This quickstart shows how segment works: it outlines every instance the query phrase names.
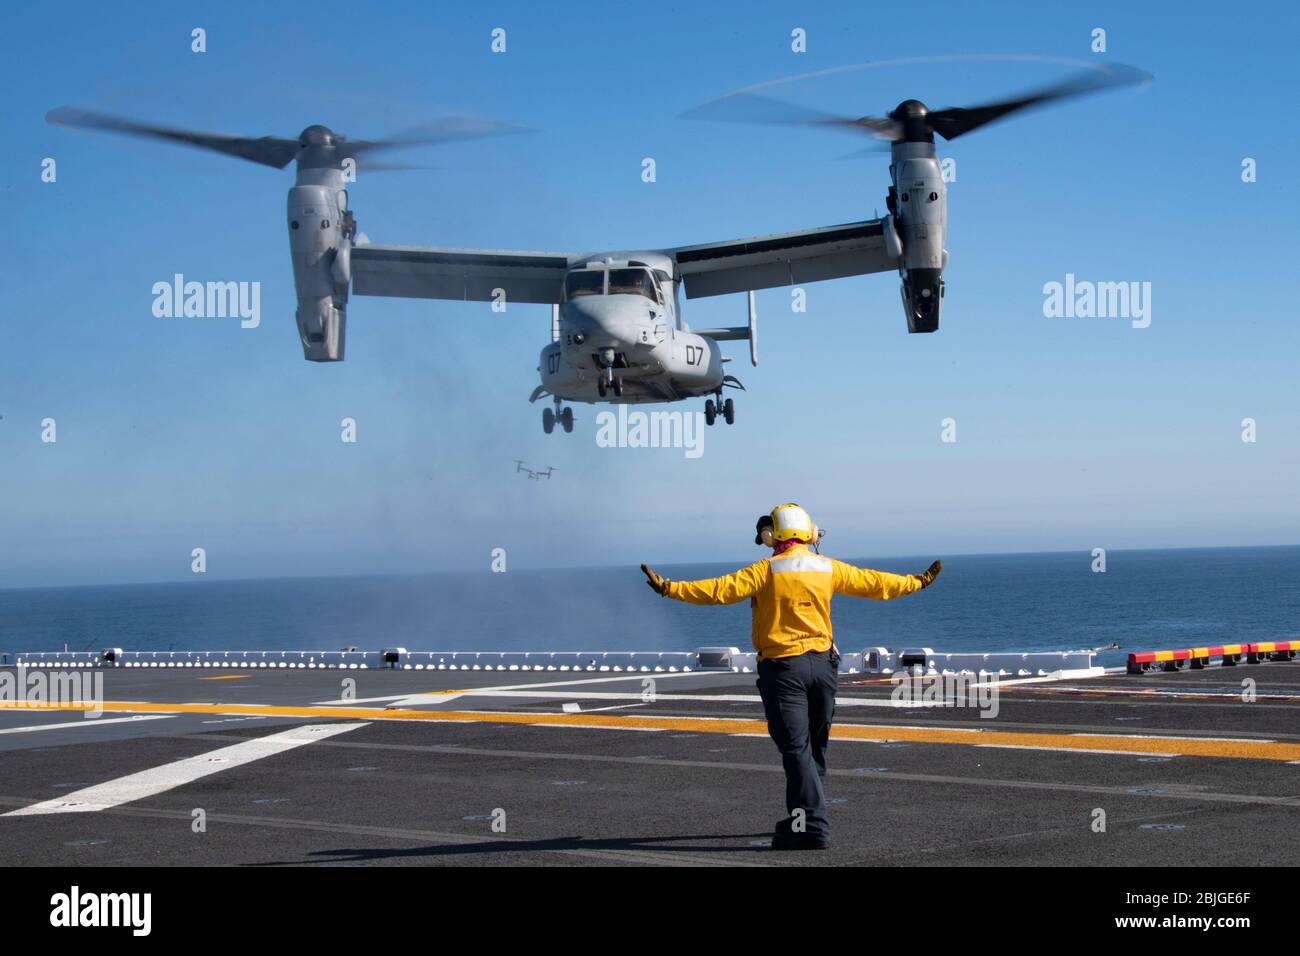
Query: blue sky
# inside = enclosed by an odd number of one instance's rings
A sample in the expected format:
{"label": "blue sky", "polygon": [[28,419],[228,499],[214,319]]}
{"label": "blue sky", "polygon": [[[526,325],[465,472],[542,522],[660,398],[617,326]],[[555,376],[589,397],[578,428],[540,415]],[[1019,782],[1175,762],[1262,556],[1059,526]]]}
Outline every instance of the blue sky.
{"label": "blue sky", "polygon": [[[830,551],[862,555],[1293,543],[1300,541],[1297,289],[1294,7],[1275,3],[1239,10],[1123,4],[931,4],[926,15],[886,15],[855,2],[798,10],[790,4],[411,4],[301,6],[32,4],[7,13],[0,62],[9,107],[0,118],[7,214],[0,379],[0,586],[189,579],[189,550],[204,546],[214,578],[486,567],[491,547],[507,547],[513,567],[752,558],[753,517],[783,500],[801,501],[832,534]],[[808,285],[808,313],[792,314],[788,289],[758,294],[763,363],[749,369],[742,342],[728,347],[744,383],[735,427],[710,429],[699,460],[676,451],[597,448],[593,407],[578,406],[575,434],[544,436],[529,395],[550,322],[547,308],[353,298],[345,364],[321,367],[301,360],[282,209],[293,174],[177,147],[69,132],[43,123],[45,111],[65,102],[198,129],[286,137],[317,121],[357,137],[376,137],[455,109],[535,126],[536,134],[409,153],[440,170],[366,177],[350,190],[360,226],[374,242],[573,251],[680,245],[852,221],[883,210],[888,159],[838,160],[860,143],[822,131],[681,122],[681,111],[746,84],[863,61],[974,52],[1128,62],[1152,72],[1156,83],[1020,116],[939,148],[954,159],[944,326],[937,336],[908,336],[892,274]],[[1067,65],[962,61],[853,72],[783,88],[786,99],[826,109],[880,114],[910,95],[936,106],[976,103],[1068,74]],[[192,279],[260,281],[262,324],[153,317],[151,285],[179,272]],[[1065,278],[1152,283],[1152,326],[1137,330],[1121,319],[1044,319],[1042,286]],[[743,297],[687,302],[686,320],[699,327],[741,322]],[[513,458],[557,468],[549,483],[514,475]],[[339,442],[341,418],[358,420],[358,443]],[[207,29],[208,53],[189,52],[192,27]],[[58,183],[40,182],[42,158],[58,160]],[[507,53],[489,52],[492,28],[507,29]],[[1241,183],[1242,158],[1258,160],[1258,183]],[[958,442],[940,443],[940,420],[956,419]],[[1092,28],[1107,30],[1107,53],[1089,52]],[[790,51],[792,28],[807,29],[808,53]],[[57,419],[58,443],[39,441],[44,417]],[[1258,420],[1258,442],[1240,441],[1242,418]],[[645,156],[656,159],[658,182],[640,181]]]}

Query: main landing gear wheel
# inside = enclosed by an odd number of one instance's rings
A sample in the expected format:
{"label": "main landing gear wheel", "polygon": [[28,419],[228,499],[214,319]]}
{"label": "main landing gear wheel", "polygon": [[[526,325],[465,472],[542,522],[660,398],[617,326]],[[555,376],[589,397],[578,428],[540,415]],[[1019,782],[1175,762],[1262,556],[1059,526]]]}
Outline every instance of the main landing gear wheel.
{"label": "main landing gear wheel", "polygon": [[607,383],[603,377],[598,380],[597,385],[599,397],[604,398],[606,397],[608,388]]}
{"label": "main landing gear wheel", "polygon": [[548,407],[543,409],[542,419],[544,432],[549,435],[553,432],[556,421],[556,416],[552,409]]}
{"label": "main landing gear wheel", "polygon": [[623,381],[621,377],[615,377],[613,380],[612,386],[615,396],[622,397],[624,390]]}
{"label": "main landing gear wheel", "polygon": [[573,429],[574,419],[571,407],[566,407],[560,412],[559,419],[560,423],[566,433],[571,433]]}
{"label": "main landing gear wheel", "polygon": [[719,415],[723,417],[727,424],[734,424],[735,416],[734,399],[728,398],[724,401],[719,394],[716,401],[712,398],[706,400],[704,412],[706,425],[710,426],[714,425]]}

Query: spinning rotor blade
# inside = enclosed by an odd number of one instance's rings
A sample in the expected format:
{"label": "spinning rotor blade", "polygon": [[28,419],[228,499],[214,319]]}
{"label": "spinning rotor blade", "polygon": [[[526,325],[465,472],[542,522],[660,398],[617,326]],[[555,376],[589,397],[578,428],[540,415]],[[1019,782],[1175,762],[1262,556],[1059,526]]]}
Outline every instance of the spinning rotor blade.
{"label": "spinning rotor blade", "polygon": [[890,143],[882,141],[875,143],[871,146],[860,149],[835,157],[837,161],[857,160],[865,158],[878,156],[882,153],[886,153],[890,151]]}
{"label": "spinning rotor blade", "polygon": [[358,174],[377,172],[446,170],[452,167],[436,165],[390,163],[379,161],[364,160],[357,163],[357,170]]}
{"label": "spinning rotor blade", "polygon": [[[152,138],[210,150],[276,168],[284,168],[299,157],[328,165],[344,159],[373,154],[381,150],[450,143],[492,136],[531,131],[524,127],[482,117],[468,116],[448,116],[382,140],[354,141],[323,126],[310,126],[294,139],[270,137],[251,138],[193,131],[143,123],[75,107],[63,106],[50,111],[46,116],[48,123],[74,128],[98,130]],[[389,165],[365,162],[367,170],[417,169],[426,167]]]}
{"label": "spinning rotor blade", "polygon": [[1013,98],[967,108],[959,107],[930,111],[917,101],[907,101],[885,117],[836,115],[742,91],[711,101],[682,114],[682,118],[731,122],[793,124],[864,132],[886,141],[898,141],[905,137],[905,120],[911,126],[914,136],[918,120],[928,130],[950,140],[1018,111],[1046,104],[1056,100],[1150,80],[1151,76],[1142,70],[1121,64],[1107,64],[1080,73],[1062,82]]}
{"label": "spinning rotor blade", "polygon": [[506,135],[533,131],[528,128],[484,117],[460,115],[446,117],[402,132],[383,140],[367,141],[344,141],[341,145],[347,156],[355,156],[387,149],[406,148],[424,145],[438,145],[500,135]]}
{"label": "spinning rotor blade", "polygon": [[159,139],[210,150],[275,168],[284,168],[293,160],[299,149],[297,140],[271,137],[251,138],[184,130],[146,124],[70,106],[55,108],[45,115],[50,124],[76,128],[100,130]]}
{"label": "spinning rotor blade", "polygon": [[1152,76],[1139,69],[1121,64],[1109,64],[1098,70],[1088,70],[1064,81],[1015,98],[967,108],[949,108],[928,113],[926,120],[930,128],[945,139],[950,140],[1015,112],[1045,104],[1057,100],[1149,80]]}
{"label": "spinning rotor blade", "polygon": [[736,93],[709,102],[681,114],[686,119],[732,122],[800,125],[844,129],[850,131],[866,130],[875,132],[877,125],[889,130],[900,125],[891,120],[878,120],[868,117],[858,119],[831,114],[750,93]]}

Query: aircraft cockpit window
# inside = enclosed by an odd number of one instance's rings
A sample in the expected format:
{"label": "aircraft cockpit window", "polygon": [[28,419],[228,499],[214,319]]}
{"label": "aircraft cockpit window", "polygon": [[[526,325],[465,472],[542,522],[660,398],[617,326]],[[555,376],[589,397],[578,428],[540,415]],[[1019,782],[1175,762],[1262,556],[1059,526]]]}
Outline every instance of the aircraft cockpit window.
{"label": "aircraft cockpit window", "polygon": [[571,299],[582,296],[603,294],[604,288],[605,269],[592,269],[590,270],[576,270],[568,274],[565,287],[566,299]]}
{"label": "aircraft cockpit window", "polygon": [[609,294],[639,294],[658,302],[657,288],[651,275],[648,271],[638,268],[610,269]]}

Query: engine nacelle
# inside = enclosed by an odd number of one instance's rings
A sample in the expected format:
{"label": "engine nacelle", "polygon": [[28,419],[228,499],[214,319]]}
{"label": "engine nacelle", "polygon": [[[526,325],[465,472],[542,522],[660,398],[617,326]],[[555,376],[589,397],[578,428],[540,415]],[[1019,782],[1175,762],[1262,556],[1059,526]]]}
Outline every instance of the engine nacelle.
{"label": "engine nacelle", "polygon": [[940,269],[910,269],[905,272],[901,292],[909,333],[930,333],[938,330],[944,290],[944,285]]}
{"label": "engine nacelle", "polygon": [[346,302],[339,302],[332,295],[313,301],[305,301],[300,295],[296,317],[305,357],[308,361],[325,362],[343,361],[345,355]]}
{"label": "engine nacelle", "polygon": [[[931,143],[909,143],[897,143],[893,148],[895,183],[890,205],[901,242],[900,273],[903,279],[900,291],[910,333],[930,333],[938,330],[944,290],[942,274],[947,258],[944,246],[946,235],[946,186]],[[886,234],[887,248],[890,237]]]}
{"label": "engine nacelle", "polygon": [[324,362],[343,361],[345,352],[346,308],[350,275],[348,255],[353,226],[339,169],[299,169],[298,184],[289,190],[287,208],[291,255],[298,303],[296,318],[305,358],[310,361]]}

